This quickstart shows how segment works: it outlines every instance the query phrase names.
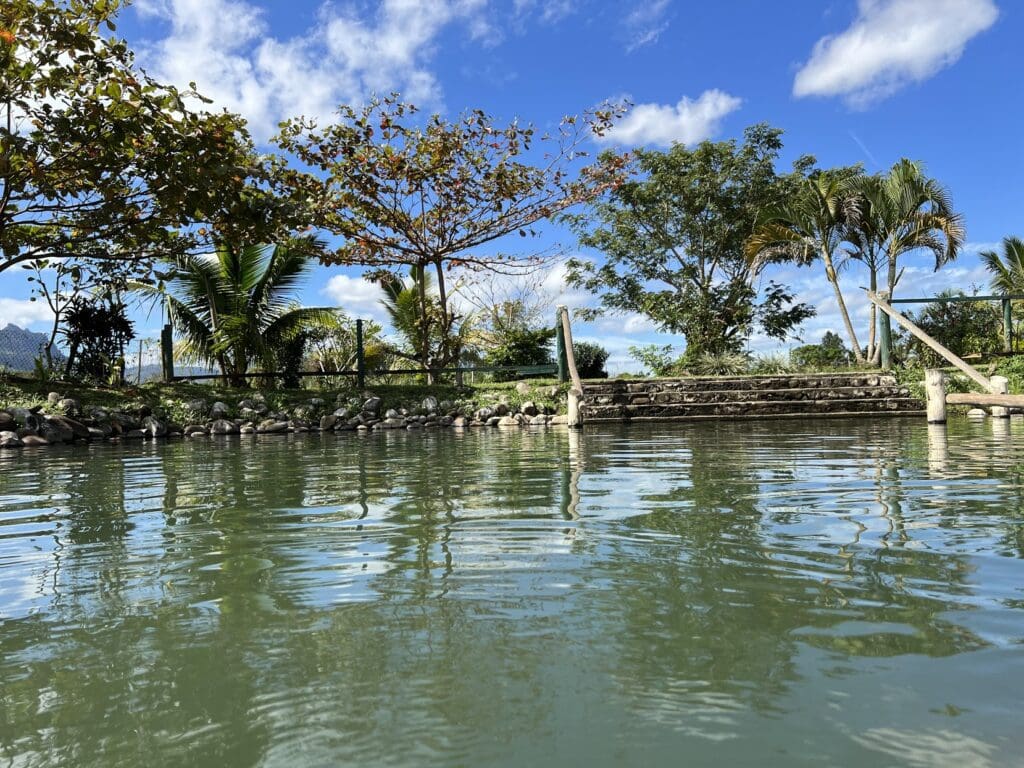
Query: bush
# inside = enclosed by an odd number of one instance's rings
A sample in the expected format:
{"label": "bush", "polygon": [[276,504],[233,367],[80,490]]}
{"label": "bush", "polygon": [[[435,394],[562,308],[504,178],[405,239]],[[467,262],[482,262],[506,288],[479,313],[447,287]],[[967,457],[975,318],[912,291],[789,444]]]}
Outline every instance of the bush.
{"label": "bush", "polygon": [[[927,305],[917,316],[911,318],[920,328],[960,357],[975,354],[986,355],[998,352],[1003,348],[1001,309],[995,302],[942,302]],[[944,360],[918,340],[910,336],[904,343],[909,353],[927,367],[946,364]],[[935,298],[967,295],[962,291],[946,291]]]}
{"label": "bush", "polygon": [[678,360],[671,345],[658,346],[653,344],[641,346],[630,346],[629,351],[630,356],[641,364],[646,372],[656,377],[670,376],[677,372]]}
{"label": "bush", "polygon": [[[501,335],[498,345],[487,351],[485,358],[486,365],[501,366],[529,366],[553,364],[551,345],[556,331],[552,328],[533,330],[518,328],[509,330]],[[504,381],[520,377],[510,372],[494,374],[495,381]]]}
{"label": "bush", "polygon": [[756,357],[750,364],[749,368],[749,372],[753,374],[768,375],[785,374],[794,372],[794,367],[790,361],[783,355],[776,354]]}
{"label": "bush", "polygon": [[67,339],[69,350],[66,375],[102,384],[123,384],[125,347],[134,337],[134,325],[126,316],[125,305],[118,303],[105,304],[77,297],[65,314],[63,331]]}
{"label": "bush", "polygon": [[847,348],[839,335],[830,331],[824,334],[820,343],[801,346],[791,350],[790,359],[793,365],[800,369],[813,370],[820,370],[847,367],[853,362],[853,355]]}
{"label": "bush", "polygon": [[596,343],[588,342],[573,342],[573,350],[578,372],[581,379],[588,379],[607,378],[608,374],[604,367],[609,355],[605,349]]}
{"label": "bush", "polygon": [[718,354],[703,354],[695,357],[689,364],[689,368],[695,375],[714,376],[721,376],[742,375],[748,373],[750,366],[750,360],[746,355],[730,352]]}

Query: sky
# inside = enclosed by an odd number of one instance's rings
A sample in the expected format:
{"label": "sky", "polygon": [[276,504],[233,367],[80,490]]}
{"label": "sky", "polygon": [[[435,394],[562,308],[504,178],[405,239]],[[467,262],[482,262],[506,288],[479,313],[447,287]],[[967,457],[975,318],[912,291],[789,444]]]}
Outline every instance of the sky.
{"label": "sky", "polygon": [[[139,63],[157,79],[184,87],[193,80],[204,95],[246,117],[255,138],[264,146],[281,119],[302,115],[328,122],[339,103],[362,104],[370,95],[397,91],[422,109],[452,117],[467,109],[481,108],[502,121],[516,119],[544,128],[606,100],[628,98],[634,107],[609,135],[609,143],[627,149],[741,137],[744,127],[765,121],[784,130],[783,171],[798,155],[814,154],[822,167],[860,163],[870,172],[883,171],[903,156],[919,161],[949,189],[966,222],[968,243],[958,261],[935,274],[927,257],[910,257],[900,291],[928,296],[946,288],[987,287],[988,278],[976,255],[1011,234],[1023,235],[1024,157],[1020,126],[1024,115],[1024,4],[1018,0],[514,0],[136,0],[120,17],[118,30],[137,52]],[[843,332],[831,291],[820,267],[777,267],[764,276],[789,286],[819,314],[800,328],[800,339],[780,343],[754,336],[750,350],[761,355],[816,340],[827,330]],[[304,304],[341,306],[352,316],[383,320],[377,288],[361,279],[356,269],[318,267],[301,296]],[[600,342],[611,353],[610,370],[640,370],[627,353],[632,344],[684,345],[682,338],[660,333],[642,316],[616,316],[576,325],[576,338]],[[28,284],[10,272],[0,275],[0,321],[43,330],[50,323],[42,304],[28,302]],[[572,308],[593,304],[593,298],[565,288],[557,263],[544,278],[544,292]],[[842,277],[859,328],[866,328],[865,277],[852,271]],[[546,224],[541,239],[566,254],[601,255],[580,250],[571,232]],[[159,318],[138,316],[139,335],[157,337]]]}

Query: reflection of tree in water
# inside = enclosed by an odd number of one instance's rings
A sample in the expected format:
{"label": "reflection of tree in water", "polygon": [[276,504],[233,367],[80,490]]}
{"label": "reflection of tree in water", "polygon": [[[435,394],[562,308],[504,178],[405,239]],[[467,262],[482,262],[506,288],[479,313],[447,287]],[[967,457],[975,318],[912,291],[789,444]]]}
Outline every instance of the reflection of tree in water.
{"label": "reflection of tree in water", "polygon": [[[639,709],[705,733],[727,731],[730,711],[747,706],[770,712],[797,676],[794,659],[802,642],[853,656],[890,656],[908,653],[947,655],[978,646],[982,641],[944,617],[951,604],[920,585],[943,584],[946,595],[962,589],[969,570],[965,557],[931,551],[857,545],[855,533],[847,544],[827,544],[799,522],[814,510],[814,493],[825,499],[839,490],[827,484],[809,493],[807,509],[780,506],[770,493],[781,487],[799,487],[820,470],[808,464],[815,452],[780,442],[777,431],[756,424],[703,426],[653,435],[650,460],[658,464],[661,483],[641,497],[647,512],[624,521],[637,540],[618,543],[607,565],[621,619],[611,624],[621,628],[619,681]],[[901,516],[899,479],[883,464],[883,473],[874,479],[888,516]],[[587,470],[615,474],[615,466],[600,469],[600,459],[587,455]],[[868,630],[842,627],[848,622],[871,622]],[[652,547],[650,534],[671,534],[670,544],[660,537]],[[831,437],[823,427],[826,440],[842,436],[845,423]]]}

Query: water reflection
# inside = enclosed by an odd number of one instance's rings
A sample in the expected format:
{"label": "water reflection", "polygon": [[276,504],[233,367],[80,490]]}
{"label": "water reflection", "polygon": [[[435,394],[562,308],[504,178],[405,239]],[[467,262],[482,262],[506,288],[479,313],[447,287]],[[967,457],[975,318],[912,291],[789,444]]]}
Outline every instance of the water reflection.
{"label": "water reflection", "polygon": [[[1013,743],[1011,691],[992,693],[993,681],[1022,665],[1004,654],[1020,642],[1021,452],[1013,438],[1021,423],[927,425],[896,420],[608,429],[382,433],[70,448],[0,458],[0,757],[15,765],[142,763],[160,765],[449,764],[661,761],[681,748],[742,762],[773,740],[803,739],[807,759],[875,764],[885,727],[927,735],[957,730],[935,721],[939,681],[960,676],[957,710],[973,729],[969,749],[996,762]],[[834,694],[877,691],[879,674],[919,696],[910,703],[857,707]]]}

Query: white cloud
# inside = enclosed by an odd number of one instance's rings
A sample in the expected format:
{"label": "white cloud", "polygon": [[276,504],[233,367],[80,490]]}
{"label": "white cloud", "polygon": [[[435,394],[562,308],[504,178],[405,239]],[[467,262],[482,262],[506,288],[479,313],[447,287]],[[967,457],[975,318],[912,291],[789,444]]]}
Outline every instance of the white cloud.
{"label": "white cloud", "polygon": [[51,325],[53,321],[53,313],[45,302],[0,297],[0,328],[4,328],[8,323],[27,329],[34,325],[41,324]]}
{"label": "white cloud", "polygon": [[646,45],[655,43],[662,33],[668,28],[669,24],[665,17],[671,0],[654,0],[650,2],[643,2],[637,5],[625,18],[625,26],[629,36],[627,51],[630,52]]}
{"label": "white cloud", "polygon": [[794,96],[844,96],[852,106],[864,106],[889,95],[910,83],[923,81],[959,59],[967,42],[994,23],[999,12],[992,0],[859,0],[857,18],[849,28],[839,34],[827,36],[816,42],[809,61],[796,74],[793,89]]}
{"label": "white cloud", "polygon": [[[239,112],[249,120],[253,134],[261,141],[273,134],[279,121],[298,115],[327,120],[340,103],[360,103],[372,93],[402,92],[404,98],[420,105],[438,106],[442,88],[429,68],[437,38],[444,28],[458,21],[465,22],[473,39],[487,36],[490,26],[483,12],[487,0],[383,0],[375,14],[365,15],[325,2],[319,9],[319,24],[304,35],[283,40],[272,37],[263,11],[246,0],[146,0],[137,6],[142,17],[158,17],[170,23],[169,35],[141,49],[141,58],[157,78],[182,86],[195,80],[201,93],[214,100],[215,105]],[[225,34],[224,20],[230,20],[230,34]]]}
{"label": "white cloud", "polygon": [[704,91],[695,101],[684,97],[675,106],[650,103],[634,105],[625,117],[608,132],[602,140],[627,145],[667,145],[678,142],[689,145],[705,140],[717,132],[722,119],[740,107],[742,100],[718,89]]}
{"label": "white cloud", "polygon": [[384,321],[388,317],[380,302],[385,297],[379,285],[366,280],[361,277],[344,274],[338,274],[331,277],[320,293],[328,297],[351,317]]}

